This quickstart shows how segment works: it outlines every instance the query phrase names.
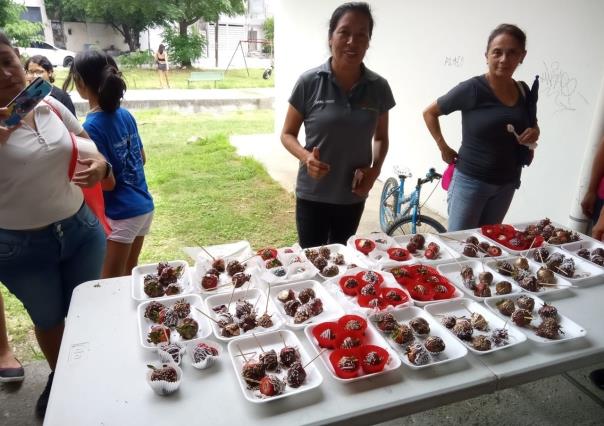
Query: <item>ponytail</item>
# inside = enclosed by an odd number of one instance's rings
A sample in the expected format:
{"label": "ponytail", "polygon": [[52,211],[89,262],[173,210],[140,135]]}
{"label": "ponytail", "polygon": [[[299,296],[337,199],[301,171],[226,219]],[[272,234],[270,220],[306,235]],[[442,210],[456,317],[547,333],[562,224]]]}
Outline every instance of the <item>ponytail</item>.
{"label": "ponytail", "polygon": [[107,65],[103,68],[102,73],[100,86],[98,89],[98,99],[100,108],[105,112],[111,113],[115,111],[119,108],[126,89],[126,84],[117,68],[111,65]]}
{"label": "ponytail", "polygon": [[67,80],[65,81],[64,88],[69,86],[76,80],[98,95],[99,106],[104,112],[111,113],[115,112],[120,106],[124,93],[127,89],[126,83],[123,79],[115,61],[112,57],[103,52],[93,50],[77,53],[72,65]]}

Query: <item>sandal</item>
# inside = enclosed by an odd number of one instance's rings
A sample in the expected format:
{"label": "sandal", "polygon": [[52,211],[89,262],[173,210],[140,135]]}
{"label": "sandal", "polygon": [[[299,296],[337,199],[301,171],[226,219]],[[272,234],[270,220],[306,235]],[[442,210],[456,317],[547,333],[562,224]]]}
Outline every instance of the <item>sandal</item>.
{"label": "sandal", "polygon": [[[23,381],[25,377],[25,372],[22,364],[20,367],[0,368],[0,383],[19,382]],[[17,358],[17,362],[21,363]]]}

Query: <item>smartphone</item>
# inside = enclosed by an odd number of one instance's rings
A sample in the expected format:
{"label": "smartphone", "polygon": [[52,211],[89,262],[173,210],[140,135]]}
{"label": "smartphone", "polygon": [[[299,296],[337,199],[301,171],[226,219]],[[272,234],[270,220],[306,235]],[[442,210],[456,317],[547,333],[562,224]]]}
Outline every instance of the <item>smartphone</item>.
{"label": "smartphone", "polygon": [[10,115],[7,119],[3,120],[3,125],[7,127],[12,127],[16,125],[30,112],[34,109],[36,105],[50,93],[52,89],[52,85],[48,82],[40,77],[38,77],[12,100],[6,107]]}

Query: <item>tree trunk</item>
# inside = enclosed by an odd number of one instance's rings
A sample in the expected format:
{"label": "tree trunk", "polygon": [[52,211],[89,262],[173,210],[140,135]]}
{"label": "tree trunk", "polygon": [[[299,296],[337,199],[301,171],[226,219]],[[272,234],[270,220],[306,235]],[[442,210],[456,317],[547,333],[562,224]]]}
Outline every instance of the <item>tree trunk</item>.
{"label": "tree trunk", "polygon": [[[184,39],[188,38],[188,28],[191,22],[187,21],[180,21],[178,22],[179,32],[179,36]],[[180,62],[182,67],[191,68],[192,64],[190,59],[184,59]]]}
{"label": "tree trunk", "polygon": [[134,52],[139,50],[140,46],[140,42],[139,37],[140,33],[136,29],[124,24],[122,27],[122,31],[120,31],[124,37],[124,41],[128,44],[130,52]]}
{"label": "tree trunk", "polygon": [[219,61],[218,56],[218,51],[219,31],[219,18],[217,15],[215,22],[215,67],[218,68]]}

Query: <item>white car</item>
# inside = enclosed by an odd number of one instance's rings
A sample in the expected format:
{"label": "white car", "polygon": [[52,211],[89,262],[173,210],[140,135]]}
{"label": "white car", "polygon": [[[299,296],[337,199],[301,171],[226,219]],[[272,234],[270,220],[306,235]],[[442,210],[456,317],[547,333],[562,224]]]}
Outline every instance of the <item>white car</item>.
{"label": "white car", "polygon": [[46,42],[37,41],[31,43],[31,47],[23,48],[20,49],[21,53],[26,55],[28,58],[36,55],[43,55],[49,59],[53,66],[58,66],[69,67],[73,61],[76,53],[68,50],[58,48]]}

